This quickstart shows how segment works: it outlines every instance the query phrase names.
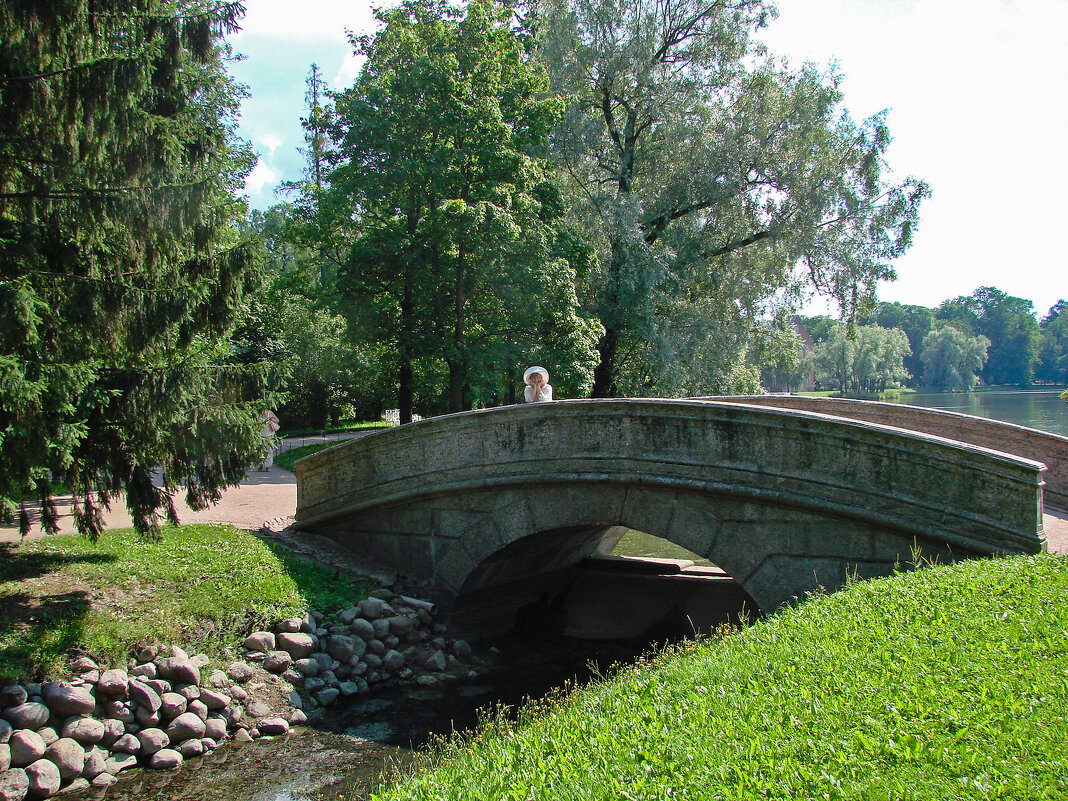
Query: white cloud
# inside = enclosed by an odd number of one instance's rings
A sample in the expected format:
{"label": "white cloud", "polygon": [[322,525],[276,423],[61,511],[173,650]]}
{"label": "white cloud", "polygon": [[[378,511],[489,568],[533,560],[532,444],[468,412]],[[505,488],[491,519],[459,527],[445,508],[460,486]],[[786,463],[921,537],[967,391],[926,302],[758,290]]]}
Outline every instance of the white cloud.
{"label": "white cloud", "polygon": [[296,4],[290,0],[247,0],[246,13],[241,25],[243,34],[274,37],[288,39],[331,39],[344,41],[346,29],[358,32],[370,31],[374,24],[371,3],[366,0],[305,0]]}
{"label": "white cloud", "polygon": [[267,133],[256,136],[255,140],[257,144],[261,145],[266,149],[268,157],[273,157],[278,147],[283,143],[283,139],[279,136],[273,133]]}
{"label": "white cloud", "polygon": [[341,90],[350,87],[354,82],[366,58],[349,53],[346,57],[333,81],[333,85],[334,89]]}
{"label": "white cloud", "polygon": [[267,165],[261,157],[256,164],[252,171],[246,179],[245,188],[246,193],[253,197],[261,194],[266,186],[272,187],[278,183],[279,176],[277,172]]}

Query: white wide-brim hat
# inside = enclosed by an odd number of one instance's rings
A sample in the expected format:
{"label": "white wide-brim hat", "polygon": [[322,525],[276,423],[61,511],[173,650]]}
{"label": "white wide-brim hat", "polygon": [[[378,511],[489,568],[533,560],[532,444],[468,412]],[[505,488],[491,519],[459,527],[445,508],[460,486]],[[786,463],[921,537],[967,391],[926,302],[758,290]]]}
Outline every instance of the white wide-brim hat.
{"label": "white wide-brim hat", "polygon": [[530,385],[531,381],[531,375],[536,372],[541,374],[545,383],[549,383],[549,376],[547,371],[544,367],[538,366],[532,366],[525,371],[523,377],[524,384]]}

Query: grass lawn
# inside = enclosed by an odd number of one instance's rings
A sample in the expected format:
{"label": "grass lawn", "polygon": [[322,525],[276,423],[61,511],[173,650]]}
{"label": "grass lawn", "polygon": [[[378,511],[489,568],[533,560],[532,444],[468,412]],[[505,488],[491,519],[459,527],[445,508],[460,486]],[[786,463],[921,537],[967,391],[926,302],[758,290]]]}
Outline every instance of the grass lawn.
{"label": "grass lawn", "polygon": [[332,441],[324,443],[315,443],[304,445],[276,454],[274,460],[274,464],[291,472],[294,470],[293,465],[295,461],[299,459],[325,449],[331,447],[341,444],[344,441]]}
{"label": "grass lawn", "polygon": [[107,531],[95,545],[76,534],[31,540],[0,550],[0,683],[66,675],[68,656],[84,653],[113,664],[123,663],[132,647],[149,643],[182,644],[220,660],[233,651],[248,632],[312,608],[326,612],[341,608],[362,596],[351,582],[234,527],[222,525],[189,525],[165,529],[160,542],[141,542],[132,530]]}
{"label": "grass lawn", "polygon": [[530,706],[516,723],[498,720],[470,738],[446,744],[405,781],[383,789],[376,799],[879,799],[1066,799],[1068,788],[1068,557],[1042,555],[928,568],[886,579],[857,584],[838,594],[814,597],[741,632],[686,645],[650,658],[588,688]]}
{"label": "grass lawn", "polygon": [[373,429],[395,427],[397,424],[384,421],[366,421],[344,420],[336,426],[331,426],[321,429],[306,429],[284,430],[279,431],[277,436],[281,438],[289,437],[310,436],[315,435],[320,436],[332,433],[340,433]]}

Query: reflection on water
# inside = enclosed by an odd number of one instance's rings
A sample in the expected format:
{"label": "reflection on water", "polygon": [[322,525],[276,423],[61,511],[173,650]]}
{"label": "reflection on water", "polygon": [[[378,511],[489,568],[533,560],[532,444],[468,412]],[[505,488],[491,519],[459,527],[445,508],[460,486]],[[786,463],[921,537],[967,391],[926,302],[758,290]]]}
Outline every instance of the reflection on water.
{"label": "reflection on water", "polygon": [[1061,390],[995,390],[967,393],[950,393],[928,392],[906,393],[901,396],[900,403],[942,409],[984,417],[1027,426],[1049,432],[1068,436],[1068,405],[1058,397]]}
{"label": "reflection on water", "polygon": [[707,566],[713,566],[710,561],[688,550],[665,539],[631,529],[621,539],[612,552],[612,556],[623,556],[653,558],[685,560],[692,560],[696,565]]}

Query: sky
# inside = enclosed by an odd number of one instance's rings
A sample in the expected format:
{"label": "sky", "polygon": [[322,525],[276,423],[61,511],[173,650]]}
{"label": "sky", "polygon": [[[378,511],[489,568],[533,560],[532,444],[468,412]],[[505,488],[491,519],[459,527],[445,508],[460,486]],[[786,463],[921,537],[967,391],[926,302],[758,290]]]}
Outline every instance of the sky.
{"label": "sky", "polygon": [[[857,121],[885,109],[894,141],[887,152],[894,178],[917,177],[929,182],[933,195],[924,203],[912,248],[894,264],[898,280],[879,283],[879,300],[931,306],[988,285],[1032,301],[1040,318],[1059,298],[1068,298],[1068,256],[1060,247],[1066,231],[1068,172],[1068,110],[1064,88],[1068,81],[1068,0],[780,0],[778,18],[758,34],[771,53],[798,67],[807,60],[825,68],[833,63],[843,78],[844,105]],[[243,29],[230,40],[243,57],[231,70],[251,94],[243,103],[239,135],[249,140],[260,157],[246,187],[252,207],[264,208],[286,198],[274,192],[281,181],[300,179],[303,166],[301,120],[308,67],[315,61],[332,89],[343,89],[352,84],[359,67],[344,32],[373,32],[372,4],[363,0],[248,0]],[[816,297],[804,309],[808,314],[835,313],[834,307]]]}

